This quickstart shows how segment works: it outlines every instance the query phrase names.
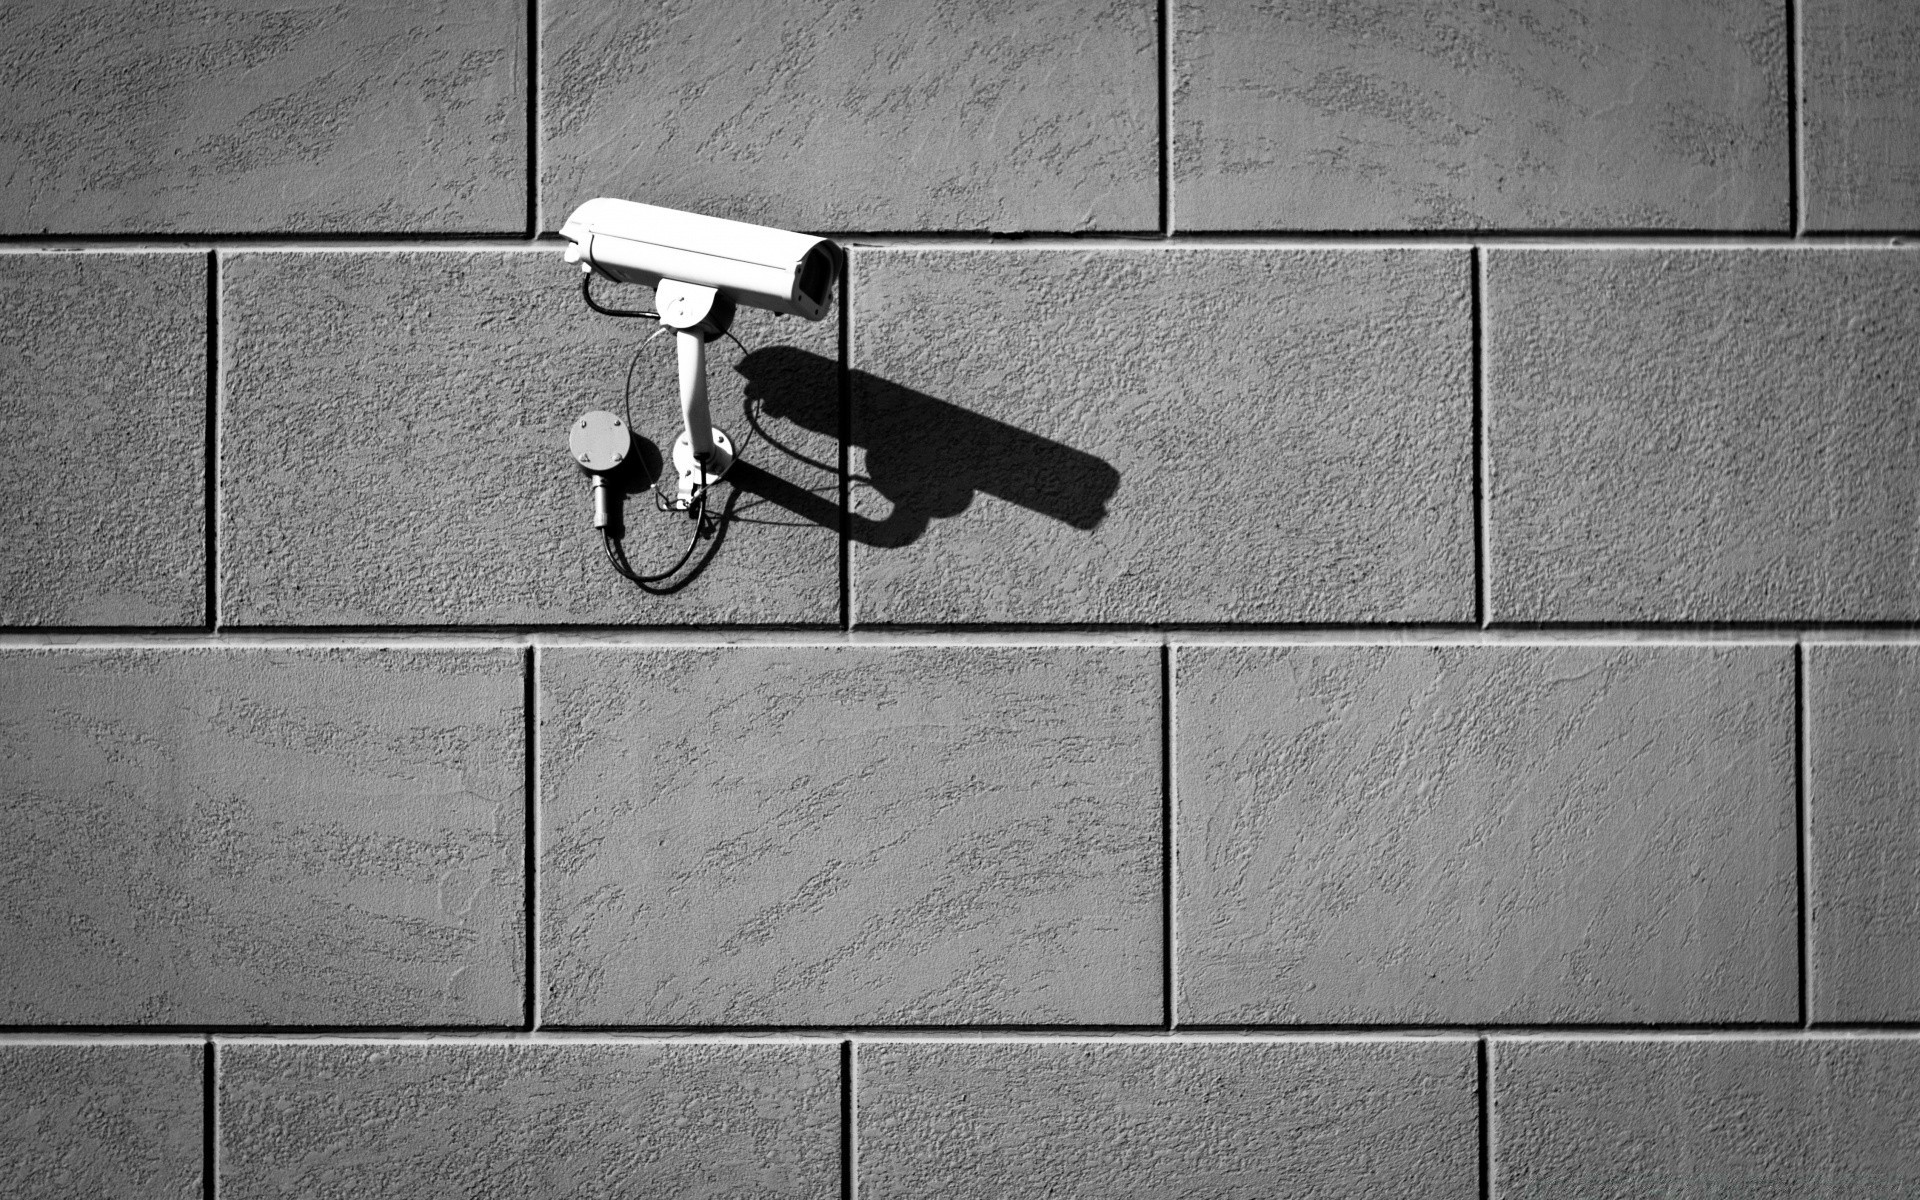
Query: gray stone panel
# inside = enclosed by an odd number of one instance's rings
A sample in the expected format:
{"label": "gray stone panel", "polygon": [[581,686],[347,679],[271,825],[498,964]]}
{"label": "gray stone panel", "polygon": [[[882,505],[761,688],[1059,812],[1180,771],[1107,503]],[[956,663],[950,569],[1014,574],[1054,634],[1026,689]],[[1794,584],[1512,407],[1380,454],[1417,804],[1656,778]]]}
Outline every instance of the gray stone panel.
{"label": "gray stone panel", "polygon": [[836,1197],[840,1179],[839,1045],[563,1044],[443,1044],[222,1045],[219,1194],[225,1200],[348,1196],[400,1200],[459,1200],[479,1196],[561,1200],[622,1197]]}
{"label": "gray stone panel", "polygon": [[199,1200],[202,1196],[203,1044],[91,1045],[12,1044],[0,1046],[0,1195],[36,1200],[99,1200],[110,1197],[139,1197],[143,1200]]}
{"label": "gray stone panel", "polygon": [[1801,1200],[1872,1200],[1920,1193],[1920,1043],[1908,1038],[1815,1038],[1737,1040],[1496,1040],[1492,1046],[1494,1193],[1503,1200],[1598,1200],[1626,1196],[1657,1196],[1681,1200]]}
{"label": "gray stone panel", "polygon": [[[734,329],[753,354],[719,342],[709,357],[713,413],[755,470],[734,473],[748,490],[712,567],[695,585],[672,597],[649,596],[611,570],[592,520],[590,486],[566,449],[569,424],[587,409],[622,410],[629,362],[637,350],[631,410],[636,429],[664,449],[681,428],[673,344],[649,321],[609,319],[587,310],[578,293],[579,276],[556,252],[242,253],[224,259],[221,606],[224,621],[243,625],[832,623],[838,620],[838,496],[836,424],[822,432],[756,416],[773,440],[754,434],[742,410],[772,388],[789,404],[837,409],[836,321],[809,323],[746,309]],[[642,571],[662,571],[686,549],[689,522],[659,513],[644,491],[627,502],[629,558]],[[601,284],[601,302],[644,309],[653,293]]]}
{"label": "gray stone panel", "polygon": [[1908,0],[1802,0],[1799,8],[1802,31],[1804,222],[1809,231],[1920,230],[1920,48],[1920,9]]}
{"label": "gray stone panel", "polygon": [[1473,1198],[1479,1194],[1475,1051],[1472,1042],[1429,1040],[1351,1042],[860,1044],[857,1048],[858,1193],[865,1200],[1026,1196],[1259,1198],[1297,1196]]}
{"label": "gray stone panel", "polygon": [[1678,5],[1662,0],[1532,0],[1494,5],[1457,0],[1384,0],[1274,4],[1264,0],[1187,0],[1174,6],[1172,154],[1175,227],[1185,231],[1276,229],[1586,229],[1653,228],[1786,230],[1789,208],[1785,7],[1767,0],[1724,0]]}
{"label": "gray stone panel", "polygon": [[853,258],[853,615],[861,624],[1468,621],[1473,616],[1471,341],[1466,251],[1454,249],[991,249],[858,250]]}
{"label": "gray stone panel", "polygon": [[205,554],[206,322],[207,258],[193,253],[0,253],[0,495],[0,624],[43,626],[112,625],[200,625],[206,618]]}
{"label": "gray stone panel", "polygon": [[119,0],[23,0],[0,7],[0,92],[9,98],[0,116],[0,233],[399,232],[521,232],[526,226],[525,18],[519,0],[442,0],[333,4],[217,0],[201,4],[129,4]]}
{"label": "gray stone panel", "polygon": [[1810,879],[1809,884],[1809,1007],[1813,1020],[1849,1022],[1920,1021],[1920,879],[1913,866],[1920,858],[1920,646],[1814,646],[1807,650]]}
{"label": "gray stone panel", "polygon": [[909,0],[857,5],[795,0],[772,6],[738,0],[611,5],[594,0],[549,0],[541,5],[541,227],[556,230],[574,206],[594,196],[608,195],[788,228],[831,230],[1153,230],[1159,224],[1159,78],[1155,4],[1150,0],[1110,0],[1093,6],[1069,0]]}
{"label": "gray stone panel", "polygon": [[1798,1018],[1794,715],[1790,651],[1779,647],[1211,647],[1179,649],[1176,670],[1178,885],[1176,1014],[1183,1023],[1464,1024],[1769,1022]]}
{"label": "gray stone panel", "polygon": [[523,1020],[523,657],[509,650],[190,650],[11,651],[0,658],[0,949],[16,968],[0,973],[0,1022],[31,1025],[503,1025]]}
{"label": "gray stone panel", "polygon": [[1920,255],[1910,250],[1858,249],[1494,249],[1487,252],[1487,398],[1491,612],[1500,621],[1876,621],[1920,618],[1920,338]]}
{"label": "gray stone panel", "polygon": [[540,930],[545,1022],[560,1025],[1149,1024],[1162,1017],[1162,815],[1158,655],[1148,648],[818,648],[554,650],[541,653]]}

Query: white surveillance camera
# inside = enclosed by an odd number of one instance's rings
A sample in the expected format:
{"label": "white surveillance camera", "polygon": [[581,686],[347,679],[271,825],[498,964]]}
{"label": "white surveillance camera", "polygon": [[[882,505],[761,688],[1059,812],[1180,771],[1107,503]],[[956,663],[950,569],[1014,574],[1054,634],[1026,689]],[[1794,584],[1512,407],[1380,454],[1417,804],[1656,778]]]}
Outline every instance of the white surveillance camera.
{"label": "white surveillance camera", "polygon": [[559,232],[573,243],[565,257],[620,282],[657,286],[662,279],[717,289],[738,303],[818,321],[825,316],[838,270],[838,249],[827,239],[612,198],[597,198],[578,206]]}
{"label": "white surveillance camera", "polygon": [[615,281],[655,287],[659,321],[677,333],[683,413],[686,429],[674,445],[673,458],[680,477],[680,503],[685,507],[697,490],[723,475],[732,462],[732,448],[724,434],[712,428],[705,379],[705,343],[727,331],[736,302],[817,322],[826,315],[841,262],[838,248],[827,239],[612,198],[595,198],[579,206],[559,231],[571,243],[564,257],[590,275],[594,270]]}

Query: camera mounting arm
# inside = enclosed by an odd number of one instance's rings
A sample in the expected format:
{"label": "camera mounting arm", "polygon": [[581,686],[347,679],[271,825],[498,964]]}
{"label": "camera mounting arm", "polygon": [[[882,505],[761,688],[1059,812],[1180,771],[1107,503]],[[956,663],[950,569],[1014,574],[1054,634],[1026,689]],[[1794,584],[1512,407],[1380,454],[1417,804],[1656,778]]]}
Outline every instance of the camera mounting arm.
{"label": "camera mounting arm", "polygon": [[679,478],[677,502],[681,508],[690,504],[696,490],[722,478],[733,463],[733,448],[725,433],[712,426],[706,372],[706,343],[724,334],[732,323],[736,305],[716,288],[662,278],[657,287],[656,300],[662,326],[676,332],[679,384],[684,429],[674,443],[671,456]]}

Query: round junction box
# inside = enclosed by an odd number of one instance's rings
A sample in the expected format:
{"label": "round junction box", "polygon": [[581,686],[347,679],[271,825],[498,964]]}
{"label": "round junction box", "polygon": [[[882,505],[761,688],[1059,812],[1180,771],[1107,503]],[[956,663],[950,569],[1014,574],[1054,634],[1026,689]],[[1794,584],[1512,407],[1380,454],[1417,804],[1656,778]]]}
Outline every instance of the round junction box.
{"label": "round junction box", "polygon": [[574,458],[583,470],[597,474],[609,472],[619,467],[632,453],[633,441],[630,429],[618,415],[602,410],[594,410],[584,414],[575,421],[570,431],[569,446]]}

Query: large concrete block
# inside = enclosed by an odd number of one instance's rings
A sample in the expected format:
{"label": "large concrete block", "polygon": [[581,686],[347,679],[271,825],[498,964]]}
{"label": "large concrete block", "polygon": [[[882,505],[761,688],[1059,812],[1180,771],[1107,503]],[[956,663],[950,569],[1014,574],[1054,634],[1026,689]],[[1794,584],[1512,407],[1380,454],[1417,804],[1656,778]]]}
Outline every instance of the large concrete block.
{"label": "large concrete block", "polygon": [[505,1025],[523,1020],[523,658],[511,650],[178,650],[8,651],[0,666],[0,958],[17,966],[0,974],[0,1022],[31,1025]]}
{"label": "large concrete block", "polygon": [[1176,671],[1178,882],[1176,1014],[1183,1023],[1461,1024],[1766,1022],[1798,1018],[1794,710],[1790,653],[1784,648],[1610,647],[1181,648]]}
{"label": "large concrete block", "polygon": [[1756,1039],[1496,1040],[1492,1046],[1494,1195],[1509,1200],[1659,1196],[1682,1200],[1701,1198],[1867,1200],[1920,1194],[1920,1042],[1907,1038],[1815,1038]]}
{"label": "large concrete block", "polygon": [[863,250],[854,254],[852,380],[854,616],[861,623],[1349,622],[1470,620],[1474,611],[1471,482],[1472,401],[1468,261],[1465,250],[1071,249]]}
{"label": "large concrete block", "polygon": [[1162,1017],[1162,821],[1158,655],[1148,649],[970,647],[544,651],[541,658],[540,941],[544,1022],[563,1025],[1149,1024]]}
{"label": "large concrete block", "polygon": [[[104,1197],[140,1197],[149,1200],[199,1200],[203,1195],[203,1046],[199,1044],[0,1045],[0,1195],[37,1200],[97,1200]],[[15,958],[8,970],[27,967]]]}
{"label": "large concrete block", "polygon": [[279,1197],[348,1196],[402,1200],[507,1196],[544,1200],[580,1197],[831,1197],[839,1195],[840,1046],[833,1044],[442,1044],[222,1044],[219,1111],[221,1196],[227,1200]]}
{"label": "large concrete block", "polygon": [[1173,16],[1172,167],[1175,227],[1182,230],[1333,229],[1786,229],[1789,217],[1786,8],[1769,0],[1718,0],[1680,5],[1658,0],[1524,0],[1496,5],[1459,0],[1318,0],[1278,5],[1265,0],[1181,0]]}
{"label": "large concrete block", "polygon": [[1475,1050],[1472,1042],[1428,1039],[1339,1042],[1105,1042],[860,1044],[857,1049],[858,1192],[866,1200],[1027,1196],[1256,1198],[1298,1196],[1470,1198],[1479,1195]]}
{"label": "large concrete block", "polygon": [[1804,221],[1808,230],[1920,230],[1920,140],[1913,131],[1920,122],[1920,9],[1907,0],[1803,0],[1799,7],[1802,32]]}
{"label": "large concrete block", "polygon": [[1809,1013],[1814,1020],[1855,1022],[1920,1021],[1920,879],[1913,866],[1920,858],[1920,646],[1815,646],[1807,650],[1810,869],[1809,896]]}
{"label": "large concrete block", "polygon": [[1920,615],[1920,338],[1920,253],[1879,249],[1722,249],[1558,250],[1493,249],[1487,257],[1487,395],[1491,612],[1501,621],[1909,621]]}
{"label": "large concrete block", "polygon": [[[719,342],[709,366],[715,422],[732,434],[747,465],[733,476],[744,490],[721,549],[700,581],[671,598],[647,595],[612,571],[591,521],[590,485],[566,449],[569,424],[586,409],[623,410],[629,362],[637,355],[630,409],[635,428],[662,448],[670,445],[681,424],[672,339],[644,343],[657,325],[596,316],[577,295],[579,275],[550,252],[242,253],[224,259],[221,605],[223,620],[241,625],[835,623],[839,615],[837,425],[820,434],[760,415],[764,388],[811,405],[835,404],[836,378],[790,371],[781,356],[837,357],[835,321],[812,324],[747,310],[735,328],[753,355]],[[687,546],[689,522],[660,513],[645,490],[627,501],[629,558],[642,571],[665,569]],[[644,308],[652,293],[601,285],[601,302]]]}
{"label": "large concrete block", "polygon": [[540,194],[542,228],[556,229],[574,206],[596,195],[610,195],[783,227],[830,230],[1152,230],[1159,224],[1159,79],[1155,3],[1124,0],[1092,6],[1070,0],[898,0],[884,5],[795,0],[775,6],[737,0],[611,5],[592,0],[542,2]]}
{"label": "large concrete block", "polygon": [[220,0],[199,4],[129,4],[119,0],[25,0],[0,7],[0,89],[9,99],[0,117],[0,233],[523,231],[526,225],[525,19],[521,0],[430,0],[324,4],[293,0]]}
{"label": "large concrete block", "polygon": [[6,434],[0,466],[0,623],[22,625],[200,625],[207,617],[205,556],[206,316],[207,258],[190,253],[0,253],[0,424]]}

